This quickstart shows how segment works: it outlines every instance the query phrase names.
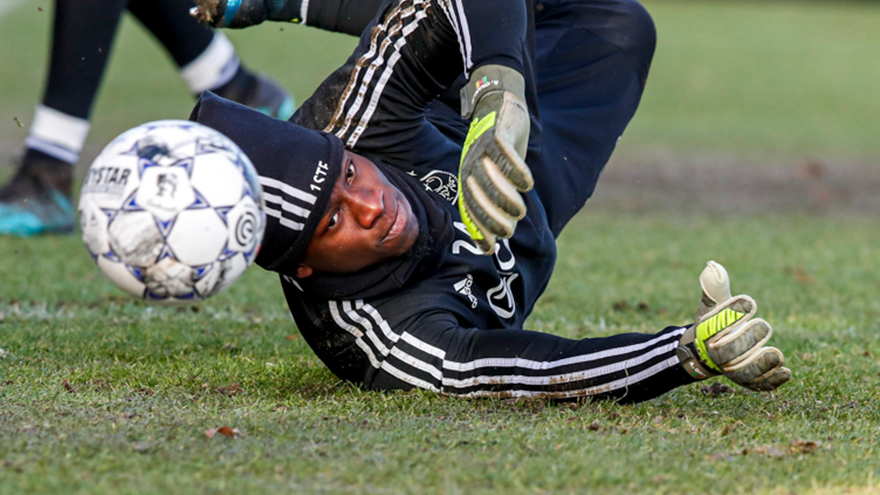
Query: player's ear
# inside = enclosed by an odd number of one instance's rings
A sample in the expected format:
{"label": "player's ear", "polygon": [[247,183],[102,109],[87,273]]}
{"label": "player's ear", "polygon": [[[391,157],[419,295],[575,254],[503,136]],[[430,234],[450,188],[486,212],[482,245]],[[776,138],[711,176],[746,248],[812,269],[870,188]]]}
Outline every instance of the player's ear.
{"label": "player's ear", "polygon": [[297,278],[303,279],[308,277],[314,272],[311,268],[301,263],[297,266],[297,275],[296,273]]}

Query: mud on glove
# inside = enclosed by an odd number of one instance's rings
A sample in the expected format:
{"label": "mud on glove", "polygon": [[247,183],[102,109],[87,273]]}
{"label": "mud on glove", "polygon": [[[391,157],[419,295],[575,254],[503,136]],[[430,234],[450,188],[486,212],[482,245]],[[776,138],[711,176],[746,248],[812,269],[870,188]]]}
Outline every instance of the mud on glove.
{"label": "mud on glove", "polygon": [[215,28],[243,28],[262,23],[266,20],[291,20],[296,23],[299,12],[288,12],[287,4],[291,2],[272,0],[194,0],[196,5],[190,10],[190,14],[200,22]]}
{"label": "mud on glove", "polygon": [[494,253],[496,237],[508,238],[513,235],[517,222],[525,215],[526,209],[521,193],[530,190],[534,184],[532,174],[524,159],[526,153],[530,128],[529,113],[524,99],[525,85],[523,76],[515,70],[501,65],[486,65],[475,70],[466,86],[461,90],[462,117],[472,119],[462,152],[459,173],[459,188],[458,206],[463,221],[476,245],[486,254]]}
{"label": "mud on glove", "polygon": [[696,323],[688,329],[682,337],[677,352],[682,365],[693,377],[702,379],[721,374],[738,384],[755,391],[771,391],[788,381],[792,372],[783,366],[784,356],[778,348],[765,346],[772,334],[772,327],[761,318],[752,319],[758,307],[751,297],[744,295],[731,297],[727,272],[720,264],[710,261],[700,276],[703,295],[696,317]]}

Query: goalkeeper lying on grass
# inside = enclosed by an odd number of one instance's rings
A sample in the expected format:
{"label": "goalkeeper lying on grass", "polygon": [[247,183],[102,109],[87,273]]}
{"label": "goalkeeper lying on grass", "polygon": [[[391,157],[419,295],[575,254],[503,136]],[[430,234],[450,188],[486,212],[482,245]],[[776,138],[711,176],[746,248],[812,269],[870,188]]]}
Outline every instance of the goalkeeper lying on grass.
{"label": "goalkeeper lying on grass", "polygon": [[656,397],[675,387],[720,374],[753,390],[772,390],[791,378],[779,350],[765,346],[772,332],[766,321],[752,318],[757,307],[749,296],[731,297],[726,270],[712,261],[700,277],[703,291],[695,325],[668,327],[655,334],[627,334],[576,341],[522,329],[525,321],[549,281],[556,255],[555,238],[591,195],[599,175],[639,102],[655,46],[653,21],[639,4],[630,0],[388,0],[349,12],[341,1],[204,0],[196,14],[214,24],[241,27],[271,18],[363,33],[354,54],[320,86],[288,122],[271,119],[244,107],[205,93],[191,117],[230,136],[249,155],[261,176],[269,220],[258,264],[281,274],[281,283],[297,325],[314,351],[338,377],[375,389],[423,388],[463,396],[578,398],[589,397],[635,402]]}

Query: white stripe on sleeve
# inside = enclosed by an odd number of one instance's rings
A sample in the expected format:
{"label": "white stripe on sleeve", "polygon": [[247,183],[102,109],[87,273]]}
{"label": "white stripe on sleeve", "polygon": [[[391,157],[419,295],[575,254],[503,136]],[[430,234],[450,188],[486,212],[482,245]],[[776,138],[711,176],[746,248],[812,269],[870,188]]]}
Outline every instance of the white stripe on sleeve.
{"label": "white stripe on sleeve", "polygon": [[[520,358],[483,358],[465,362],[458,362],[445,359],[445,351],[406,332],[399,335],[393,332],[387,322],[373,306],[357,299],[352,306],[352,301],[342,301],[343,311],[357,326],[349,324],[341,317],[336,302],[330,301],[330,309],[334,320],[339,326],[361,340],[365,334],[382,356],[392,355],[403,363],[436,378],[442,385],[444,393],[454,392],[445,388],[463,389],[481,385],[500,385],[539,386],[567,383],[597,378],[636,367],[675,349],[678,344],[678,339],[687,329],[681,328],[642,342],[552,361],[539,361]],[[459,372],[478,370],[482,368],[515,368],[548,371],[564,366],[588,363],[650,349],[631,358],[596,367],[566,373],[546,374],[535,376],[505,373],[490,375],[485,374],[461,379],[445,378],[440,368],[414,356],[392,344],[389,350],[376,333],[377,326],[391,343],[396,343],[401,340],[427,354],[443,360],[442,369]],[[479,390],[460,395],[467,397],[488,396],[514,397],[531,396],[558,398],[581,396],[616,390],[645,379],[678,364],[678,357],[671,357],[635,374],[609,382],[578,390],[552,392],[518,389],[501,391]],[[437,391],[437,387],[382,360],[381,366],[377,366],[370,351],[371,363],[399,379],[419,387]],[[361,310],[366,313],[367,317],[358,314]]]}
{"label": "white stripe on sleeve", "polygon": [[336,324],[347,331],[356,338],[356,344],[367,356],[371,364],[375,368],[379,368],[381,364],[376,358],[372,350],[363,340],[363,334],[360,330],[344,321],[341,317],[339,313],[338,307],[335,301],[329,301],[329,307],[332,317]]}
{"label": "white stripe on sleeve", "polygon": [[424,11],[418,11],[415,15],[415,19],[409,24],[403,28],[402,37],[394,43],[394,52],[389,58],[386,66],[382,74],[373,91],[371,99],[367,108],[354,131],[347,141],[348,146],[353,147],[356,143],[360,136],[366,129],[377,107],[388,81],[393,73],[393,69],[400,57],[400,51],[406,44],[406,36],[410,35],[417,27],[420,21],[428,16]]}
{"label": "white stripe on sleeve", "polygon": [[375,332],[372,325],[369,320],[359,315],[352,307],[350,301],[346,300],[342,302],[343,310],[347,316],[364,329],[364,332],[383,357],[389,355],[389,350],[385,344],[381,340]]}
{"label": "white stripe on sleeve", "polygon": [[459,380],[447,378],[443,378],[443,385],[455,388],[467,388],[482,384],[492,384],[545,385],[567,383],[600,377],[631,368],[647,362],[657,356],[673,350],[678,346],[678,342],[673,343],[660,347],[625,361],[621,361],[601,367],[588,369],[567,373],[547,376],[506,375],[478,376]]}
{"label": "white stripe on sleeve", "polygon": [[461,396],[465,397],[532,397],[555,398],[567,398],[594,395],[623,388],[641,381],[680,364],[677,357],[673,356],[642,371],[612,382],[584,389],[555,392],[550,392],[527,390],[494,391],[486,390],[478,390]]}
{"label": "white stripe on sleeve", "polygon": [[608,349],[588,354],[575,356],[553,361],[537,361],[520,358],[483,358],[466,362],[444,361],[444,368],[459,372],[470,371],[480,368],[509,367],[516,367],[537,370],[547,370],[568,365],[599,360],[614,356],[635,352],[652,346],[662,341],[680,337],[686,329],[682,328],[675,331],[662,335],[641,343]]}
{"label": "white stripe on sleeve", "polygon": [[[417,10],[418,7],[423,7],[424,0],[416,0],[412,6],[401,9],[400,5],[375,32],[371,42],[370,50],[360,58],[357,69],[353,74],[353,79],[359,75],[360,67],[368,66],[358,86],[357,95],[352,105],[346,113],[344,123],[334,134],[343,139],[363,106],[363,102],[367,94],[371,89],[369,85],[376,71],[386,64],[385,53],[390,46],[396,50],[388,60],[391,65],[383,74],[393,67],[399,57],[399,50],[406,42],[404,37],[392,42],[392,38],[404,31],[404,36],[410,33],[425,15],[423,10]],[[372,89],[374,101],[381,96],[390,73],[381,81]],[[417,18],[408,25],[414,27],[406,32],[406,27],[399,24],[391,24],[396,21],[402,23],[405,18],[413,15]],[[360,134],[356,137],[346,140],[346,146],[353,146]],[[350,92],[339,105],[340,110],[348,99]],[[385,32],[385,36],[378,45],[379,38]],[[366,124],[362,118],[361,122],[365,128]],[[369,64],[365,62],[373,59]]]}
{"label": "white stripe on sleeve", "polygon": [[473,65],[471,58],[472,47],[471,40],[467,18],[465,14],[461,0],[454,0],[458,12],[461,32],[461,40],[463,41],[463,45],[461,48],[464,59],[464,71],[466,75]]}

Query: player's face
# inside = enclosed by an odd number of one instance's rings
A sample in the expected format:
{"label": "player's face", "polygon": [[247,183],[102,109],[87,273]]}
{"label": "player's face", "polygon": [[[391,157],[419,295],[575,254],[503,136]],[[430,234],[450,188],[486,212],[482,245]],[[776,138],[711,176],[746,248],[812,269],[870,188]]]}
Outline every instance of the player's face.
{"label": "player's face", "polygon": [[369,159],[346,151],[342,161],[342,172],[336,182],[326,212],[320,222],[308,246],[298,272],[300,279],[309,276],[313,270],[334,273],[350,273],[388,260],[403,254],[414,245],[419,233],[419,224],[408,200]]}

